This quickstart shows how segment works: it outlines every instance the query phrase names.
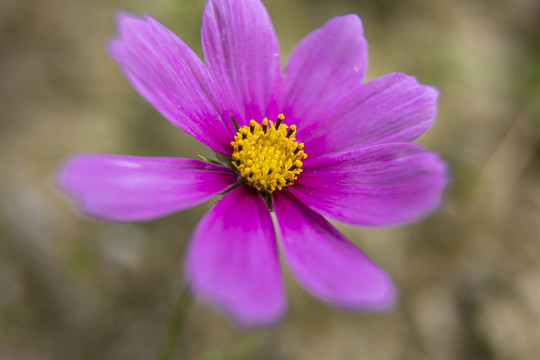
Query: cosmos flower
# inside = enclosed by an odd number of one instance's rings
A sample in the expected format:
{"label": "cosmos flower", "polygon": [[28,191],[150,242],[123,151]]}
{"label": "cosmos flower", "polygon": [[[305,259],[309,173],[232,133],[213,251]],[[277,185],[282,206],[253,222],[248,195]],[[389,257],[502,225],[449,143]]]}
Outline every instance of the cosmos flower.
{"label": "cosmos flower", "polygon": [[[191,289],[196,296],[219,307],[239,323],[248,326],[268,324],[280,318],[286,305],[278,248],[296,279],[313,295],[332,305],[349,309],[381,310],[391,307],[395,299],[395,291],[387,274],[371,261],[323,217],[354,225],[377,226],[414,221],[437,208],[447,182],[446,166],[436,155],[411,142],[430,127],[436,114],[437,91],[404,74],[394,73],[363,83],[367,65],[367,44],[360,19],[355,15],[334,18],[302,40],[294,50],[283,72],[280,67],[280,52],[277,38],[266,10],[260,0],[209,0],[204,11],[202,25],[202,44],[206,66],[185,43],[150,16],[142,18],[127,14],[118,15],[119,36],[109,42],[109,51],[136,90],[170,122],[214,150],[219,161],[92,154],[73,156],[63,164],[58,177],[59,184],[87,214],[111,221],[146,221],[197,205],[218,194],[226,194],[202,219],[194,231],[186,257],[185,274]],[[272,210],[275,214],[278,235],[274,232]]]}

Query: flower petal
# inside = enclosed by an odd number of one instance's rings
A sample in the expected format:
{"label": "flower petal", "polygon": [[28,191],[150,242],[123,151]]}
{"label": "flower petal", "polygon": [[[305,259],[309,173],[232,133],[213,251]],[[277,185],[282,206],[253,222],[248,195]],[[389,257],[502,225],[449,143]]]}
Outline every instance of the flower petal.
{"label": "flower petal", "polygon": [[236,121],[241,125],[247,125],[251,119],[259,121],[266,116],[274,119],[277,115],[276,101],[280,78],[280,67],[279,44],[270,18],[261,1],[257,0],[210,0],[207,4],[203,15],[202,30],[202,45],[206,63],[216,82],[225,93],[235,100],[235,106],[231,111]]}
{"label": "flower petal", "polygon": [[292,271],[301,283],[313,294],[328,302],[338,306],[355,309],[387,309],[393,305],[395,297],[394,289],[390,280],[385,272],[373,263],[325,219],[305,206],[290,193],[285,191],[273,193],[273,203],[281,233],[281,243],[284,256]]}
{"label": "flower petal", "polygon": [[57,180],[60,188],[72,196],[86,214],[100,218],[113,221],[144,221],[154,219],[196,205],[225,190],[236,182],[237,176],[232,170],[221,166],[197,160],[178,158],[148,158],[117,155],[89,154],[75,156],[67,160],[60,169]]}
{"label": "flower petal", "polygon": [[187,256],[187,278],[195,293],[204,299],[221,307],[238,322],[245,326],[265,325],[278,320],[285,307],[285,299],[273,226],[267,206],[260,193],[248,185],[244,185],[228,193],[200,222],[193,236]]}
{"label": "flower petal", "polygon": [[296,124],[298,128],[297,137],[300,138],[308,126],[318,119],[318,114],[330,107],[339,99],[358,87],[362,81],[368,64],[367,53],[367,42],[363,36],[362,22],[357,15],[348,15],[331,19],[321,28],[310,34],[300,42],[293,52],[285,70],[281,100],[281,108],[288,122]]}
{"label": "flower petal", "polygon": [[414,144],[399,143],[377,145],[365,148],[358,148],[316,159],[305,163],[305,170],[290,189],[298,198],[312,209],[325,216],[344,222],[359,225],[386,225],[414,220],[434,210],[439,206],[443,192],[448,183],[446,164],[439,159],[436,154],[423,151],[421,147]]}
{"label": "flower petal", "polygon": [[335,101],[317,114],[310,126],[302,130],[302,135],[296,136],[305,143],[305,151],[312,159],[321,155],[344,150],[362,145],[366,146],[380,143],[409,142],[414,140],[428,129],[432,124],[437,111],[436,106],[438,91],[432,87],[421,85],[413,77],[397,73],[386,75],[364,84],[356,83],[356,88],[348,94],[334,93]]}
{"label": "flower petal", "polygon": [[120,36],[109,43],[110,54],[119,64],[126,76],[141,95],[172,123],[216,151],[229,155],[232,150],[230,142],[235,132],[228,113],[224,100],[203,63],[191,49],[175,35],[148,15],[145,20],[128,14],[120,14],[117,20]]}

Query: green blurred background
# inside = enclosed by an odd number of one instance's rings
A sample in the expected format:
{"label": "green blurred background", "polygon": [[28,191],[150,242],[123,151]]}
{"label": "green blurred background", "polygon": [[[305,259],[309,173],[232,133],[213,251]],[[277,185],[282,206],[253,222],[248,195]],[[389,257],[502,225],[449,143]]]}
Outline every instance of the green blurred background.
{"label": "green blurred background", "polygon": [[[284,321],[271,328],[250,333],[235,328],[211,308],[194,303],[178,343],[175,359],[334,359],[355,360],[538,359],[540,352],[540,2],[536,0],[462,0],[346,1],[270,0],[265,2],[276,27],[285,62],[297,41],[332,17],[355,12],[363,19],[370,52],[369,80],[389,72],[405,72],[441,90],[438,121],[418,142],[439,153],[450,163],[453,182],[442,210],[416,224],[395,228],[356,228],[339,224],[339,228],[372,258],[392,274],[402,295],[395,312],[380,314],[342,312],[318,302],[303,291],[286,272],[289,309]],[[183,251],[195,224],[216,200],[149,224],[109,224],[79,217],[51,183],[57,163],[68,154],[80,152],[118,153],[145,156],[181,156],[210,155],[204,147],[167,122],[131,88],[104,49],[105,39],[115,33],[114,12],[121,9],[137,13],[148,12],[180,36],[200,54],[199,29],[204,0],[93,0],[0,0],[0,359],[154,359],[182,286],[180,268]]]}

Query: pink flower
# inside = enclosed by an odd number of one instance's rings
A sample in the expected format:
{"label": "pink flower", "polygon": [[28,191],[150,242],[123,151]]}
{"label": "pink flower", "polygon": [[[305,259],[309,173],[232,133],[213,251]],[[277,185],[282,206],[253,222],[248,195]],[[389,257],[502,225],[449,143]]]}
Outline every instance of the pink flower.
{"label": "pink flower", "polygon": [[355,225],[377,226],[414,221],[437,208],[447,183],[446,166],[436,155],[410,143],[430,127],[436,114],[437,91],[404,74],[389,74],[362,84],[367,65],[367,46],[360,19],[355,15],[334,18],[308,36],[297,46],[282,74],[279,46],[270,18],[260,0],[210,0],[203,13],[202,42],[206,66],[185,43],[151,17],[140,18],[124,13],[118,17],[119,36],[108,44],[110,52],[136,90],[172,123],[222,155],[221,163],[179,158],[148,158],[113,155],[76,155],[64,163],[59,175],[59,184],[88,215],[114,221],[146,221],[191,207],[223,192],[228,192],[200,221],[191,240],[185,268],[187,279],[194,294],[226,311],[233,319],[246,326],[263,325],[276,321],[283,314],[286,303],[271,212],[275,211],[282,254],[296,278],[313,295],[333,305],[351,309],[384,309],[392,306],[396,295],[387,274],[373,263],[322,216]]}

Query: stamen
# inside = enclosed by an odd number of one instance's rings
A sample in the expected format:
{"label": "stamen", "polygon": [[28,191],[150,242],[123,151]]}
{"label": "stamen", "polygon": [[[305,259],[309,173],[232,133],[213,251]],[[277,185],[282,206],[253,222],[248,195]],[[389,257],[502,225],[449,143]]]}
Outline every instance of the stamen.
{"label": "stamen", "polygon": [[281,123],[284,119],[284,115],[283,114],[279,114],[275,125],[275,127],[276,131],[279,127]]}
{"label": "stamen", "polygon": [[239,129],[232,143],[234,149],[232,163],[242,178],[260,191],[269,194],[276,190],[280,190],[287,186],[292,185],[302,171],[302,162],[307,156],[303,151],[304,144],[297,142],[294,136],[296,129],[295,125],[288,126],[282,123],[284,116],[280,113],[275,124],[266,118],[260,124],[251,119],[249,126],[245,126]]}
{"label": "stamen", "polygon": [[295,132],[296,128],[296,126],[294,125],[292,125],[289,130],[286,136],[288,138]]}

